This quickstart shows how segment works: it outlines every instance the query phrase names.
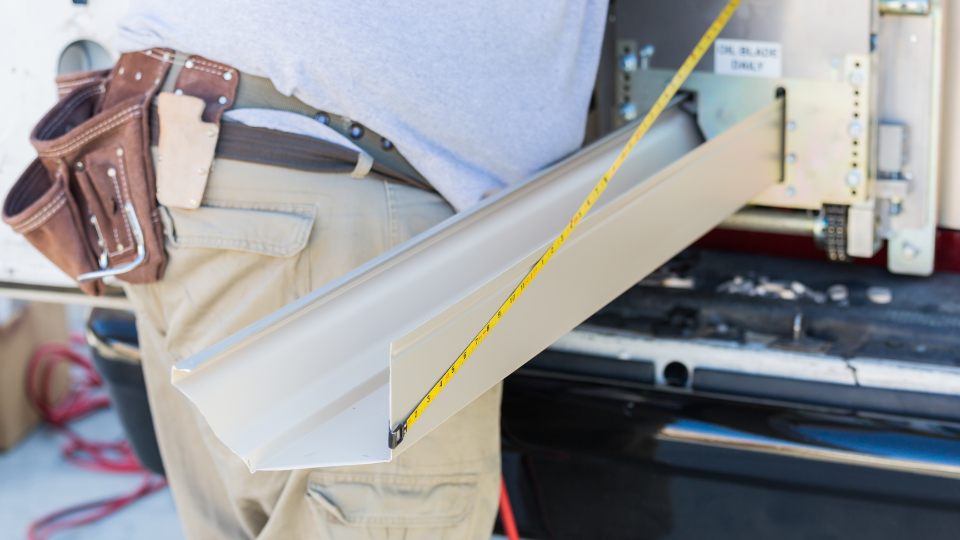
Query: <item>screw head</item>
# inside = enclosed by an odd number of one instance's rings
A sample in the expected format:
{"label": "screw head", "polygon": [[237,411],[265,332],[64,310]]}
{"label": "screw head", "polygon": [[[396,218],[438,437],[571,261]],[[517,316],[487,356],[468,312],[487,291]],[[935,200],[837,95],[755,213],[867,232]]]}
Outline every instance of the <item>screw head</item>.
{"label": "screw head", "polygon": [[859,121],[852,121],[848,126],[848,133],[850,137],[856,139],[860,137],[864,133],[864,128],[863,124]]}
{"label": "screw head", "polygon": [[223,74],[223,76],[224,80],[228,81],[232,80],[233,76],[232,72],[228,71]]}
{"label": "screw head", "polygon": [[849,82],[853,87],[858,88],[863,84],[865,79],[863,72],[859,71],[855,71],[850,74],[849,78]]}
{"label": "screw head", "polygon": [[141,72],[137,72],[135,75],[135,80],[141,80],[142,78],[142,74]]}
{"label": "screw head", "polygon": [[116,177],[117,172],[115,168],[112,167],[108,169],[107,174],[110,178]]}
{"label": "screw head", "polygon": [[846,183],[850,188],[855,189],[860,187],[863,181],[863,175],[861,171],[856,169],[853,169],[848,172],[845,179]]}
{"label": "screw head", "polygon": [[217,133],[217,130],[213,129],[209,129],[211,130],[208,130],[207,134],[209,138],[213,138],[216,137]]}
{"label": "screw head", "polygon": [[227,103],[228,99],[224,96],[222,96],[218,98],[218,103],[222,105],[228,104]]}
{"label": "screw head", "polygon": [[794,187],[790,187],[786,189],[785,194],[788,197],[794,197],[796,193],[796,191]]}
{"label": "screw head", "polygon": [[392,142],[386,139],[387,138],[382,138],[381,141],[381,145],[384,150],[389,150],[393,148]]}
{"label": "screw head", "polygon": [[174,93],[176,94],[174,95],[183,95],[183,90],[181,89],[176,89]]}
{"label": "screw head", "polygon": [[198,170],[198,174],[202,176],[207,174],[207,169],[205,168],[199,168]]}
{"label": "screw head", "polygon": [[901,251],[904,257],[908,260],[914,260],[918,257],[919,253],[919,249],[909,243],[905,243],[902,247]]}
{"label": "screw head", "polygon": [[194,62],[191,60],[187,60],[184,65],[184,67],[188,69],[192,69],[194,66]]}
{"label": "screw head", "polygon": [[198,203],[197,199],[191,199],[188,201],[190,205],[194,207],[198,206]]}
{"label": "screw head", "polygon": [[892,300],[892,292],[890,288],[875,286],[873,287],[869,287],[867,291],[867,297],[872,303],[879,304],[889,304]]}
{"label": "screw head", "polygon": [[75,166],[76,170],[79,172],[83,172],[85,168],[84,164],[83,163],[78,161]]}
{"label": "screw head", "polygon": [[626,103],[621,106],[619,110],[619,114],[622,119],[626,121],[630,121],[635,120],[638,116],[638,110],[635,104],[631,103]]}
{"label": "screw head", "polygon": [[122,157],[124,153],[122,148],[118,148],[116,151],[116,155],[119,157]]}
{"label": "screw head", "polygon": [[630,53],[621,56],[619,62],[619,67],[621,71],[626,72],[632,72],[636,71],[639,62],[636,54]]}
{"label": "screw head", "polygon": [[328,125],[330,121],[330,117],[325,113],[320,112],[322,113],[318,113],[315,117],[315,120],[324,125]]}
{"label": "screw head", "polygon": [[786,156],[785,160],[787,164],[792,164],[796,162],[797,158],[797,157],[795,153],[791,153]]}
{"label": "screw head", "polygon": [[349,131],[350,136],[355,139],[360,139],[364,134],[364,130],[362,126],[358,124],[351,124]]}
{"label": "screw head", "polygon": [[786,130],[789,131],[794,131],[796,128],[796,122],[794,121],[789,121],[786,125]]}

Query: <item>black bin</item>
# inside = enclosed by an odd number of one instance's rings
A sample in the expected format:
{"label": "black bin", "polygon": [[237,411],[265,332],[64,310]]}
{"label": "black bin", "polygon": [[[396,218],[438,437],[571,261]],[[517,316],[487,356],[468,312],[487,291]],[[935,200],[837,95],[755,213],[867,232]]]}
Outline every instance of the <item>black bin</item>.
{"label": "black bin", "polygon": [[140,358],[134,315],[124,311],[96,308],[91,312],[86,333],[96,368],[103,377],[121,423],[135,453],[140,462],[148,469],[163,476],[164,469],[157,443]]}

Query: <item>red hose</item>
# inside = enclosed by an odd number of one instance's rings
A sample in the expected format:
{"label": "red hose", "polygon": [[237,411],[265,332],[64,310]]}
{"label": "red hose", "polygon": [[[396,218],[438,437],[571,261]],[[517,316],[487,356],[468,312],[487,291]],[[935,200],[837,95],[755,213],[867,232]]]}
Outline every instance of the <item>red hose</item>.
{"label": "red hose", "polygon": [[[107,396],[95,394],[104,382],[89,360],[63,344],[51,343],[39,347],[32,357],[28,366],[26,383],[28,400],[41,417],[68,439],[61,451],[68,462],[89,470],[112,473],[138,473],[144,476],[140,486],[130,494],[80,504],[51,513],[33,522],[28,531],[28,540],[44,540],[56,532],[94,522],[115,513],[143,497],[164,488],[167,484],[166,480],[144,469],[127,441],[88,441],[67,427],[67,423],[109,406],[111,402]],[[72,366],[71,375],[77,375],[65,396],[55,403],[53,399],[51,386],[55,369],[61,362]]]}
{"label": "red hose", "polygon": [[520,540],[520,538],[516,525],[514,516],[506,487],[505,480],[501,477],[500,513],[501,520],[505,533],[508,540]]}

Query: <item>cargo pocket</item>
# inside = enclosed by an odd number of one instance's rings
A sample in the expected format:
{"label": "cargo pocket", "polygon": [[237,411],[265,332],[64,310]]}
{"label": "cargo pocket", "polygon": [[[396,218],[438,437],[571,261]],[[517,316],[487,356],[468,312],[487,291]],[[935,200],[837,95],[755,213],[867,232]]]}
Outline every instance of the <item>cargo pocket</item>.
{"label": "cargo pocket", "polygon": [[158,322],[165,331],[168,351],[185,358],[240,330],[309,292],[309,259],[302,256],[309,242],[318,209],[317,205],[263,202],[253,203],[205,199],[200,208],[188,210],[159,206],[166,242],[168,263],[164,279],[154,285],[150,294],[160,306]]}
{"label": "cargo pocket", "polygon": [[395,528],[428,529],[412,535],[417,538],[467,537],[460,529],[470,526],[468,518],[472,511],[478,495],[478,474],[443,475],[406,474],[369,474],[319,470],[310,473],[307,492],[319,525],[327,529],[330,537],[335,539],[376,538],[386,535],[386,529]]}
{"label": "cargo pocket", "polygon": [[304,204],[267,204],[204,200],[203,206],[195,210],[161,207],[161,213],[167,237],[171,245],[176,248],[206,248],[242,251],[275,257],[288,258],[300,252],[307,244],[316,214],[316,206]]}

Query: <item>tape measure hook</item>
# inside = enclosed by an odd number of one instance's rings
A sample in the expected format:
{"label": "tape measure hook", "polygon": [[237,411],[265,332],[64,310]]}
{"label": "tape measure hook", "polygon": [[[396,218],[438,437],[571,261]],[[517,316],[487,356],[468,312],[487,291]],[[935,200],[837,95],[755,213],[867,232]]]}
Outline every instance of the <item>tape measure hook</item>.
{"label": "tape measure hook", "polygon": [[407,430],[407,422],[403,421],[396,429],[390,431],[388,444],[390,449],[396,449],[398,445],[402,442]]}

